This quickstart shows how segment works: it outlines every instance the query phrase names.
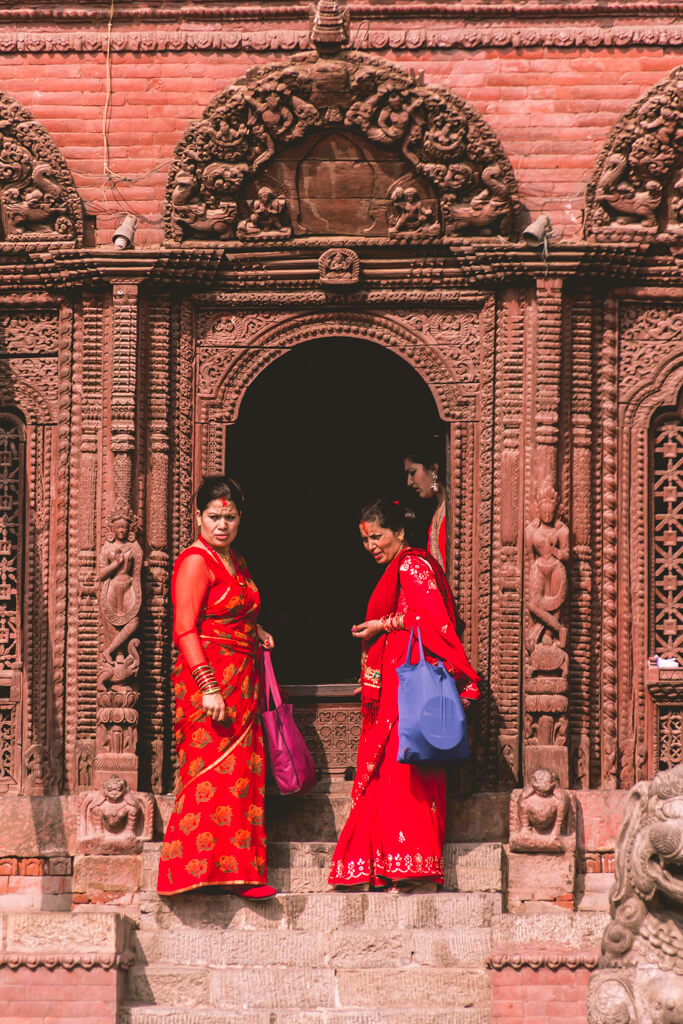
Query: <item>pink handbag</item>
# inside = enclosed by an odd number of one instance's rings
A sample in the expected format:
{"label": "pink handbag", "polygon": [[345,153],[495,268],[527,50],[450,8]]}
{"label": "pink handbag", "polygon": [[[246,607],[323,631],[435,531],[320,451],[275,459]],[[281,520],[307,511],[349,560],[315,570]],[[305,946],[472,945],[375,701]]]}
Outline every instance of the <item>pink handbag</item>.
{"label": "pink handbag", "polygon": [[259,703],[262,722],[267,744],[272,775],[280,792],[284,794],[304,793],[315,785],[317,778],[311,755],[293,718],[293,709],[291,704],[283,702],[273,669],[270,653],[262,649],[259,661],[260,688]]}

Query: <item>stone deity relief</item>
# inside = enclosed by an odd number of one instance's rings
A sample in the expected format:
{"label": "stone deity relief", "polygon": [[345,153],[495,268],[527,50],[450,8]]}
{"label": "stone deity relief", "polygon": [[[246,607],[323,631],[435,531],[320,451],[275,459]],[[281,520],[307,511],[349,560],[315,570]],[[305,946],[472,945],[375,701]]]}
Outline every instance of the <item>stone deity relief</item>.
{"label": "stone deity relief", "polygon": [[81,204],[70,173],[56,145],[47,133],[32,117],[29,111],[5,95],[0,94],[0,219],[2,226],[2,238],[6,241],[73,241],[82,238],[83,218]]}
{"label": "stone deity relief", "polygon": [[113,774],[98,791],[85,793],[80,802],[78,840],[79,850],[84,853],[111,854],[136,853],[142,851],[143,842],[152,838],[153,803],[150,795],[131,792],[125,780]]}
{"label": "stone deity relief", "polygon": [[[570,553],[568,527],[557,514],[558,494],[547,479],[538,491],[537,500],[538,515],[528,523],[525,532],[525,546],[529,569],[528,603],[529,622],[524,635],[527,658],[524,704],[524,741],[526,747],[544,747],[546,758],[553,758],[549,748],[567,747],[568,678],[567,629],[565,622],[568,579],[566,566]],[[564,785],[568,782],[564,765],[552,763]]]}
{"label": "stone deity relief", "polygon": [[622,119],[608,137],[587,190],[585,228],[586,237],[601,240],[657,239],[676,243],[683,235],[683,68],[678,68],[634,105]]}
{"label": "stone deity relief", "polygon": [[531,776],[529,784],[525,789],[512,791],[510,803],[510,849],[515,852],[566,852],[576,848],[574,796],[561,788],[557,774],[546,769],[537,769]]}
{"label": "stone deity relief", "polygon": [[135,536],[136,520],[128,508],[119,503],[112,517],[110,533],[101,549],[98,575],[100,580],[100,605],[103,633],[103,644],[98,681],[95,775],[96,786],[115,769],[132,786],[136,785],[137,776],[138,702],[139,695],[136,680],[140,665],[140,640],[136,635],[140,625],[142,549]]}
{"label": "stone deity relief", "polygon": [[[333,4],[319,4],[311,40],[316,48],[291,61],[257,67],[212,100],[199,121],[192,124],[177,147],[167,186],[166,235],[177,242],[205,239],[255,241],[289,237],[289,219],[293,235],[343,236],[378,235],[413,242],[431,239],[515,234],[519,202],[512,169],[496,137],[480,116],[462,100],[447,91],[424,87],[412,71],[342,48],[346,34],[344,14]],[[352,209],[366,210],[356,224]]]}
{"label": "stone deity relief", "polygon": [[680,1024],[683,1014],[683,764],[656,775],[651,782],[640,782],[632,789],[617,842],[615,858],[615,884],[610,895],[610,922],[604,931],[600,964],[590,983],[587,1003],[589,1024]]}

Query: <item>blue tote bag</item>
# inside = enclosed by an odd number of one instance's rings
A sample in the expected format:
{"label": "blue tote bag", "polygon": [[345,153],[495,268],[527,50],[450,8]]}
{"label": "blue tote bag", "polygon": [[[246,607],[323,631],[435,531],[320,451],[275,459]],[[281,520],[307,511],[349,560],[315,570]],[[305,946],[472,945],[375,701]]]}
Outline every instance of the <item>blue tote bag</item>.
{"label": "blue tote bag", "polygon": [[398,719],[399,739],[397,761],[411,764],[426,762],[460,760],[470,756],[467,723],[455,681],[440,661],[435,666],[425,660],[420,630],[418,625],[417,632],[420,659],[414,664],[410,663],[413,635],[411,627],[405,662],[396,669],[399,678],[398,697]]}

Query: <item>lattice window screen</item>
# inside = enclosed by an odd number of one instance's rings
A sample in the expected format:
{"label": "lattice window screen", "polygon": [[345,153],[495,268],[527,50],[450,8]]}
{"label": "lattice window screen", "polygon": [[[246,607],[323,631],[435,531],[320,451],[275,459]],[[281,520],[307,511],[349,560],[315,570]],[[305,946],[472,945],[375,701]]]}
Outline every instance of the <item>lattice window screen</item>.
{"label": "lattice window screen", "polygon": [[679,416],[661,422],[655,427],[654,438],[653,523],[653,554],[654,576],[653,603],[654,653],[664,657],[675,657],[683,665],[683,422]]}

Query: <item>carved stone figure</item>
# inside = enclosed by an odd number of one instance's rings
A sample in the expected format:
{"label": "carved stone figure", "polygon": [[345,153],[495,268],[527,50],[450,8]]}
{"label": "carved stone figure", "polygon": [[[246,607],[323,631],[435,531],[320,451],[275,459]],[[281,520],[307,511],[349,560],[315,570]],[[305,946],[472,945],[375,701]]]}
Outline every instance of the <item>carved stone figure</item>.
{"label": "carved stone figure", "polygon": [[[501,179],[501,168],[495,164],[482,171],[481,178],[482,188],[478,191],[465,203],[456,201],[459,192],[446,193],[443,200],[444,229],[445,235],[454,235],[466,233],[485,234],[508,234],[511,205],[509,188]],[[462,179],[455,178],[455,182],[459,183]]]}
{"label": "carved stone figure", "polygon": [[600,966],[590,983],[587,1003],[589,1024],[679,1024],[683,1019],[683,785],[683,764],[656,775],[652,782],[640,782],[632,789],[616,845],[615,884],[610,895],[611,920],[603,935]]}
{"label": "carved stone figure", "polygon": [[557,773],[541,768],[533,772],[527,787],[520,791],[513,791],[510,803],[510,849],[516,852],[565,852],[575,848],[575,816],[572,796],[560,787]]}
{"label": "carved stone figure", "polygon": [[136,539],[134,518],[128,510],[118,509],[112,518],[110,535],[101,548],[98,578],[101,582],[100,598],[104,635],[100,679],[109,684],[119,684],[137,675],[140,662],[139,647],[141,642],[135,635],[139,626],[139,615],[141,604],[141,580],[142,550]]}
{"label": "carved stone figure", "polygon": [[107,854],[140,852],[144,841],[152,838],[153,803],[149,795],[131,792],[125,780],[113,774],[98,791],[85,793],[81,800],[79,811],[79,848],[81,852]]}
{"label": "carved stone figure", "polygon": [[292,228],[283,222],[287,212],[287,203],[285,197],[277,195],[273,189],[267,186],[262,186],[259,190],[255,199],[247,201],[247,206],[250,212],[247,218],[239,222],[237,232],[239,238],[246,239],[271,240],[290,237]]}
{"label": "carved stone figure", "polygon": [[[537,494],[538,516],[529,522],[525,531],[525,545],[529,566],[528,609],[531,621],[525,631],[525,644],[528,655],[525,689],[524,708],[525,779],[537,768],[547,766],[557,771],[561,784],[568,785],[567,720],[568,657],[566,652],[567,630],[563,620],[568,587],[566,564],[570,553],[568,528],[557,515],[558,496],[550,481],[546,480]],[[530,748],[545,748],[542,752]]]}

